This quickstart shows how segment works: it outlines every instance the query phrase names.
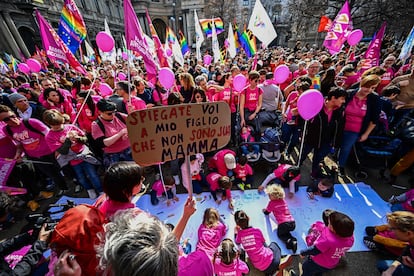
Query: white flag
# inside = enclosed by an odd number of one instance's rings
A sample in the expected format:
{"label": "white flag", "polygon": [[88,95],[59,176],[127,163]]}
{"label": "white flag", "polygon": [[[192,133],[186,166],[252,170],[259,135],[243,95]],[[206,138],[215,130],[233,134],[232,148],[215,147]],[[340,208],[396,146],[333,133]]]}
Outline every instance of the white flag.
{"label": "white flag", "polygon": [[[112,64],[116,64],[116,51],[115,46],[110,52],[106,52],[102,54],[105,56],[100,55],[106,60],[112,61],[111,62]],[[109,28],[109,26],[107,22],[106,17],[104,21],[104,26],[105,30],[104,31],[112,37],[113,37]]]}
{"label": "white flag", "polygon": [[227,50],[231,58],[233,58],[235,57],[237,53],[236,49],[236,45],[235,41],[234,34],[232,27],[232,25],[230,22],[229,27],[227,42],[228,40],[228,46]]}
{"label": "white flag", "polygon": [[204,41],[204,37],[203,32],[200,25],[196,10],[194,10],[195,29],[196,35],[196,56],[197,60],[201,60],[201,54],[200,50],[201,46]]}
{"label": "white flag", "polygon": [[86,57],[87,55],[88,59],[91,59],[91,57],[94,57],[95,53],[93,49],[90,45],[86,40],[84,40],[86,51]]}
{"label": "white flag", "polygon": [[405,63],[406,59],[408,59],[412,50],[411,49],[413,48],[414,44],[414,26],[413,26],[408,36],[407,37],[405,42],[401,49],[400,55],[399,55],[398,59],[404,62],[402,63]]}
{"label": "white flag", "polygon": [[176,62],[178,62],[182,67],[184,64],[184,58],[182,54],[180,45],[176,36],[172,29],[169,27],[167,27],[167,40],[170,44],[172,52],[172,54]]}
{"label": "white flag", "polygon": [[213,19],[212,22],[212,49],[214,57],[214,62],[220,62],[221,58],[219,44],[217,37],[217,35],[215,25]]}
{"label": "white flag", "polygon": [[276,32],[266,10],[264,8],[260,1],[261,0],[256,0],[256,2],[248,25],[248,29],[251,30],[254,35],[263,43],[263,47],[266,48],[277,36]]}

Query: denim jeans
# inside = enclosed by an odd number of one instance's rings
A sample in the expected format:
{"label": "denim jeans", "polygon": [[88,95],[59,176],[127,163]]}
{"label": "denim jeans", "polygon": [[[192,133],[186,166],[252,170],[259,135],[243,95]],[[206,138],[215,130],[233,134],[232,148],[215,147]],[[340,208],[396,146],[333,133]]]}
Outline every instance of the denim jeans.
{"label": "denim jeans", "polygon": [[358,140],[360,136],[359,133],[348,131],[344,131],[342,140],[342,144],[340,150],[338,161],[340,167],[345,167],[347,161],[350,153],[354,145]]}
{"label": "denim jeans", "polygon": [[297,125],[290,125],[285,122],[285,123],[282,124],[282,134],[281,139],[285,144],[285,146],[288,146],[287,150],[287,154],[288,153],[292,152],[293,148],[299,143],[299,129]]}
{"label": "denim jeans", "polygon": [[328,272],[330,269],[325,268],[317,264],[309,257],[308,257],[306,261],[303,264],[302,269],[303,267],[303,272],[302,276],[316,276],[323,275],[323,273]]}
{"label": "denim jeans", "polygon": [[103,156],[103,164],[106,170],[109,166],[120,161],[133,161],[131,149],[129,146],[128,148],[120,152],[114,153],[104,153]]}
{"label": "denim jeans", "polygon": [[[85,161],[83,161],[83,162],[77,165],[73,166],[74,172],[75,170],[76,177],[79,182],[86,190],[92,189],[94,188],[100,194],[103,190],[101,184],[100,179],[96,171],[96,170],[95,166]],[[90,183],[92,183],[92,188],[90,184]]]}
{"label": "denim jeans", "polygon": [[312,174],[316,176],[319,170],[319,163],[323,161],[325,157],[326,156],[327,156],[331,149],[331,146],[328,144],[322,144],[320,148],[318,149],[308,144],[306,144],[306,137],[305,140],[304,145],[303,147],[301,159],[299,165],[300,167],[304,161],[309,153],[313,150],[312,169]]}
{"label": "denim jeans", "polygon": [[[402,264],[395,269],[395,270],[392,275],[395,276],[403,276],[414,275],[414,269],[412,269]],[[394,261],[395,260],[382,260],[377,262],[377,268],[381,273],[389,268]]]}
{"label": "denim jeans", "polygon": [[279,269],[279,265],[281,260],[281,250],[279,246],[275,242],[271,242],[269,246],[268,247],[272,250],[273,254],[273,258],[272,262],[263,272],[267,275],[272,275]]}

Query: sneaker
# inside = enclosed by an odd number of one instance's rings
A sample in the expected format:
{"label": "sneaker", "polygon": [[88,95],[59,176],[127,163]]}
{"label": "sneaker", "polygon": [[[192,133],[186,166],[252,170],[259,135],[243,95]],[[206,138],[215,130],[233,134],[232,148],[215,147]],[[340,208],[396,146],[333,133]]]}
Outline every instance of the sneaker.
{"label": "sneaker", "polygon": [[94,189],[91,189],[87,190],[88,195],[90,199],[94,199],[98,196],[97,195]]}
{"label": "sneaker", "polygon": [[66,189],[62,189],[64,190],[59,190],[59,191],[56,195],[56,197],[60,197],[64,195],[64,194],[68,192],[68,190]]}
{"label": "sneaker", "polygon": [[288,249],[290,249],[294,252],[292,253],[296,253],[297,249],[297,240],[293,238],[289,239],[288,239],[286,243],[287,250]]}
{"label": "sneaker", "polygon": [[76,185],[74,191],[74,193],[78,193],[82,191],[82,186],[80,185]]}
{"label": "sneaker", "polygon": [[53,191],[55,189],[55,185],[54,181],[48,178],[47,181],[47,183],[45,189],[47,191]]}
{"label": "sneaker", "polygon": [[176,185],[180,185],[180,179],[178,175],[173,175],[174,180]]}
{"label": "sneaker", "polygon": [[289,266],[290,266],[293,261],[293,257],[292,255],[288,255],[284,257],[280,260],[279,269],[276,275],[277,276],[283,276],[283,270]]}
{"label": "sneaker", "polygon": [[367,247],[370,249],[374,251],[378,251],[379,249],[378,244],[374,241],[372,237],[369,237],[367,236],[363,238],[363,242],[366,246]]}
{"label": "sneaker", "polygon": [[54,193],[51,191],[41,191],[38,196],[38,198],[39,200],[44,199],[48,199],[52,197],[53,197]]}
{"label": "sneaker", "polygon": [[251,189],[251,184],[245,184],[245,188],[250,189]]}
{"label": "sneaker", "polygon": [[377,231],[375,227],[373,226],[367,226],[365,229],[365,231],[367,235],[372,237],[373,236],[377,234]]}
{"label": "sneaker", "polygon": [[395,195],[393,195],[389,198],[388,202],[391,204],[395,204],[400,202],[399,201]]}
{"label": "sneaker", "polygon": [[339,167],[339,171],[338,175],[343,177],[344,175],[345,177],[345,171],[344,167]]}
{"label": "sneaker", "polygon": [[35,211],[40,207],[39,203],[38,203],[34,200],[29,201],[27,204],[27,208],[28,206],[31,210],[32,211],[34,212]]}
{"label": "sneaker", "polygon": [[245,189],[245,184],[243,183],[239,183],[241,184],[237,184],[237,187],[242,191],[246,190]]}

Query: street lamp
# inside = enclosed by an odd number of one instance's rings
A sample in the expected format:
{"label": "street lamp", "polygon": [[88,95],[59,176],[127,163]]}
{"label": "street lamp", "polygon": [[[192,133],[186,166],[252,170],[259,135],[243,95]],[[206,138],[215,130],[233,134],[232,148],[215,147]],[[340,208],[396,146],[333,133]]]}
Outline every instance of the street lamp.
{"label": "street lamp", "polygon": [[177,28],[176,13],[176,4],[175,0],[172,4],[173,8],[173,17],[174,27],[174,31],[177,35]]}

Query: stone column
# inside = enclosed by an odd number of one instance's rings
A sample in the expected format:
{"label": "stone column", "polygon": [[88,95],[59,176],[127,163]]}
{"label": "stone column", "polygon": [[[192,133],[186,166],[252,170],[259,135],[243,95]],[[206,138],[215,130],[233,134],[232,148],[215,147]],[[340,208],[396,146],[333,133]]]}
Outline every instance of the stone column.
{"label": "stone column", "polygon": [[20,50],[26,57],[30,57],[30,54],[19,32],[18,31],[16,26],[9,13],[4,13],[3,16],[8,27],[13,35],[14,38],[17,43]]}
{"label": "stone column", "polygon": [[12,53],[12,55],[16,57],[20,57],[19,48],[18,44],[16,42],[13,37],[13,36],[8,27],[3,17],[3,14],[0,14],[0,30],[2,35],[0,35],[0,39],[4,39],[5,43],[7,44],[9,49]]}

